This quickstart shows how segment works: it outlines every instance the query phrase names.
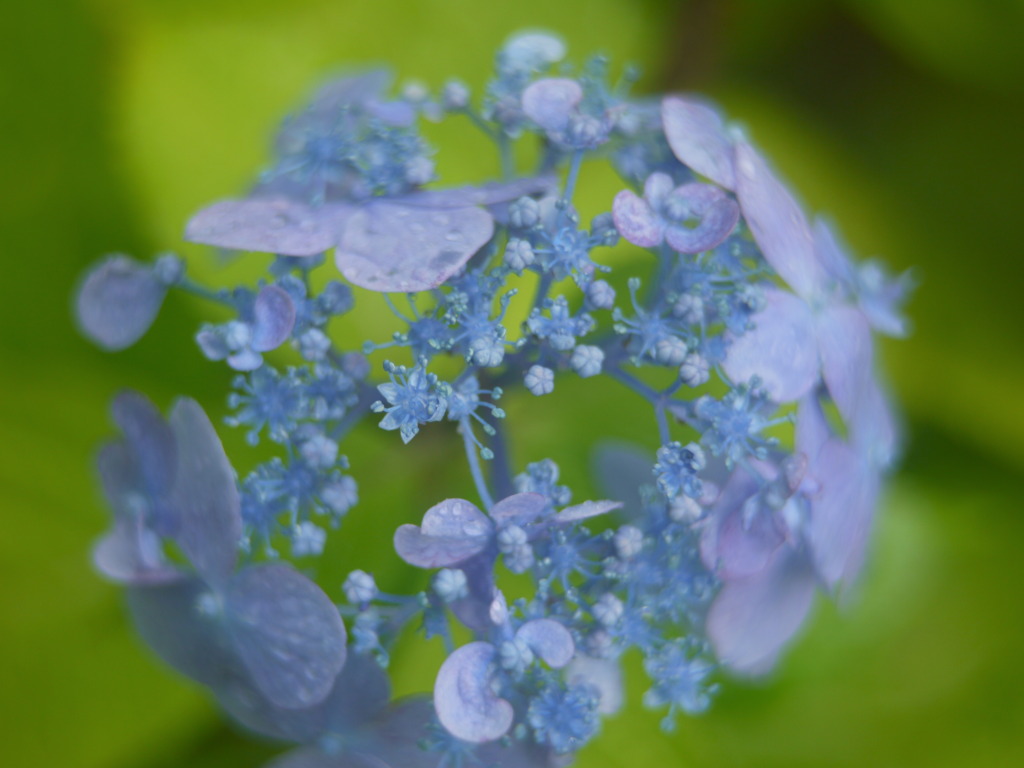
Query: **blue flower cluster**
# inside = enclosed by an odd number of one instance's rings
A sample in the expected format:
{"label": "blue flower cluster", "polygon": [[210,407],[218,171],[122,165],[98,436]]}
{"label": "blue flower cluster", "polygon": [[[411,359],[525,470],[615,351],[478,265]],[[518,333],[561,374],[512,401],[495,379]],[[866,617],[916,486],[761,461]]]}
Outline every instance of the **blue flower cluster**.
{"label": "blue flower cluster", "polygon": [[[138,632],[171,666],[209,688],[232,718],[259,734],[297,745],[272,766],[563,766],[623,703],[621,657],[638,653],[652,682],[644,703],[666,711],[664,726],[709,708],[722,674],[767,673],[804,622],[819,588],[833,594],[849,587],[862,568],[881,482],[897,451],[897,429],[874,370],[873,332],[901,336],[908,280],[852,264],[825,223],[810,221],[758,152],[713,107],[689,97],[630,99],[631,72],[610,86],[607,61],[595,58],[573,74],[561,39],[531,32],[507,40],[477,107],[467,86],[452,80],[435,95],[418,86],[391,97],[389,74],[376,69],[329,83],[279,130],[273,162],[247,197],[213,203],[188,221],[186,239],[227,249],[275,255],[260,284],[215,292],[191,281],[180,258],[164,254],[148,265],[120,255],[108,257],[86,274],[75,303],[82,332],[107,350],[123,349],[142,338],[172,289],[226,306],[233,319],[198,329],[199,350],[237,371],[227,424],[244,429],[249,444],[268,441],[275,455],[238,477],[200,405],[181,398],[166,417],[139,394],[121,393],[112,408],[121,436],[102,448],[98,467],[115,522],[93,553],[98,570],[126,587]],[[358,487],[343,453],[349,431],[368,420],[411,444],[422,429],[459,434],[477,498],[431,499],[394,532],[393,549],[407,565],[433,572],[427,590],[389,595],[362,569],[350,572],[335,600],[287,561],[322,557],[328,535],[358,503]],[[550,457],[518,469],[509,464],[503,393],[510,387],[549,397],[564,376],[606,377],[648,403],[653,415],[648,447],[596,446],[607,500],[574,502]],[[419,120],[467,119],[494,141],[504,177],[479,186],[434,187],[433,151],[418,133]],[[411,623],[448,650],[430,695],[392,701],[387,671],[396,640]],[[345,349],[330,326],[354,304],[352,286],[383,295],[400,325],[390,336]],[[574,201],[591,163],[610,161],[625,186],[584,229]],[[624,302],[609,281],[605,253],[612,245],[635,253],[643,279],[619,267],[610,277],[629,288]],[[526,140],[540,143],[539,166],[522,174],[512,146]],[[510,328],[506,311],[520,293],[525,323]],[[331,257],[345,281],[312,279]],[[398,349],[412,358],[403,366],[387,356]]]}

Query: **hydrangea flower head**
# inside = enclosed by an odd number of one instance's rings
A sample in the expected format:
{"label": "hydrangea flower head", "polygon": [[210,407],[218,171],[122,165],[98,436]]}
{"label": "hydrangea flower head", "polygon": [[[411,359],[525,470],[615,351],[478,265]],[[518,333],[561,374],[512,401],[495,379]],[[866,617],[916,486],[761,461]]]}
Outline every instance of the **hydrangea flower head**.
{"label": "hydrangea flower head", "polygon": [[[267,449],[261,460],[237,473],[199,403],[179,398],[166,418],[140,394],[121,393],[112,413],[120,434],[101,449],[97,465],[114,523],[93,550],[97,570],[126,588],[137,631],[165,662],[209,690],[230,716],[252,732],[295,745],[270,766],[300,768],[566,765],[624,705],[622,657],[636,653],[652,683],[642,701],[664,712],[663,728],[710,709],[725,674],[760,675],[773,669],[810,615],[817,593],[849,590],[864,566],[883,476],[898,454],[896,422],[874,368],[874,333],[905,335],[900,306],[911,286],[874,263],[855,264],[823,220],[810,218],[759,152],[711,105],[693,97],[633,98],[600,56],[575,67],[559,37],[537,30],[512,36],[497,54],[492,78],[479,95],[455,79],[435,91],[417,82],[394,93],[389,73],[371,69],[327,84],[281,125],[269,163],[246,195],[213,202],[186,222],[187,241],[274,257],[257,284],[213,291],[191,280],[178,256],[162,255],[151,265],[115,254],[86,272],[75,299],[82,333],[107,350],[140,342],[170,291],[184,291],[220,305],[229,319],[193,334],[203,357],[236,370],[226,424]],[[427,571],[417,592],[392,594],[367,563],[348,564],[344,582],[320,586],[304,574],[342,550],[330,543],[361,510],[360,493],[384,477],[349,459],[354,429],[381,429],[395,452],[430,450],[420,431],[459,443],[473,498],[460,498],[433,481],[389,537],[403,565]],[[619,389],[587,414],[586,434],[621,434],[617,396],[635,398],[651,416],[645,445],[593,444],[604,499],[577,501],[551,456],[513,463],[515,439],[538,404],[598,385]],[[502,178],[468,187],[438,176],[434,152],[419,132],[421,119],[467,121],[494,143]],[[387,669],[407,637],[445,650],[429,692],[393,701]],[[368,340],[347,338],[335,325],[358,301],[386,305],[394,324]],[[601,162],[610,162],[622,179],[584,223],[578,190]],[[626,257],[610,267],[604,251],[616,243]],[[536,144],[536,153],[513,152],[516,141]]]}

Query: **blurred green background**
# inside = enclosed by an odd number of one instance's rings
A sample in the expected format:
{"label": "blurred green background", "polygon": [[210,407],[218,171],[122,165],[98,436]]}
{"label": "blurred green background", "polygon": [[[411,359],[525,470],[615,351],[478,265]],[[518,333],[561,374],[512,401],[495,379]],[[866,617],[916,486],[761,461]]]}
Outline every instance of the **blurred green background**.
{"label": "blurred green background", "polygon": [[[324,74],[348,62],[391,61],[400,75],[438,85],[451,74],[480,86],[499,43],[517,27],[546,27],[562,33],[577,59],[597,49],[644,67],[639,91],[699,89],[743,123],[812,209],[831,213],[858,254],[882,254],[896,270],[914,265],[921,285],[909,311],[917,328],[910,341],[886,343],[881,352],[907,421],[907,456],[886,497],[873,555],[860,593],[843,611],[825,604],[773,679],[756,685],[729,682],[714,709],[666,736],[638,702],[643,680],[634,673],[630,705],[580,757],[580,766],[1024,766],[1024,521],[1020,512],[1024,461],[1024,311],[1018,266],[1024,162],[1024,6],[1016,0],[668,1],[654,0],[520,0],[514,4],[442,0],[100,0],[15,3],[6,0],[0,60],[0,395],[0,760],[4,765],[131,768],[256,766],[280,748],[241,737],[223,723],[201,693],[154,663],[130,632],[119,592],[90,572],[87,548],[107,522],[91,469],[95,444],[110,432],[105,407],[117,388],[135,386],[165,406],[176,393],[195,395],[214,415],[222,414],[229,374],[201,359],[190,338],[205,308],[173,296],[151,333],[136,348],[115,356],[101,354],[75,334],[68,300],[80,271],[101,253],[122,251],[145,257],[164,249],[183,249],[193,272],[217,284],[254,272],[251,264],[217,264],[204,249],[181,247],[181,224],[200,204],[240,191],[266,159],[267,138],[276,120]],[[428,462],[403,469],[408,481],[373,491],[372,468],[391,464],[397,439],[369,432],[346,449],[362,466],[364,501],[331,545],[332,565],[319,575],[330,590],[351,567],[374,567],[396,523],[418,519],[431,482],[449,496],[468,490],[456,448],[438,438]],[[522,445],[547,446],[573,483],[587,489],[586,456],[570,428],[547,433],[529,424]],[[482,178],[493,169],[455,135],[438,134],[447,179]],[[400,692],[428,687],[437,659],[431,650],[396,664]],[[550,405],[549,418],[568,425],[602,403],[581,390]],[[351,330],[357,343],[383,314],[370,300]],[[236,434],[223,430],[231,453],[249,459]],[[597,184],[591,200],[607,202],[615,189]],[[377,568],[391,587],[408,577]]]}

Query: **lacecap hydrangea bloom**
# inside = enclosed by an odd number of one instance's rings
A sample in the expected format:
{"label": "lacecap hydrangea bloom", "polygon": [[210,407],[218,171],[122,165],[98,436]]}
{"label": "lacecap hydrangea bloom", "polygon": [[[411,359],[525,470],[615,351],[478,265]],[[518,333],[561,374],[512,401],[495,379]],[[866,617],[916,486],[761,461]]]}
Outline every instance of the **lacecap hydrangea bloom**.
{"label": "lacecap hydrangea bloom", "polygon": [[[239,475],[200,404],[181,397],[165,415],[140,394],[124,392],[112,404],[119,435],[99,453],[99,472],[114,522],[93,552],[98,571],[124,586],[139,635],[173,668],[209,689],[232,719],[255,732],[296,746],[271,763],[276,768],[375,768],[566,765],[623,703],[621,658],[638,653],[652,682],[643,702],[663,713],[664,728],[707,709],[728,675],[766,674],[804,623],[819,591],[834,596],[851,587],[862,567],[883,476],[898,452],[893,416],[874,369],[874,334],[904,335],[900,306],[909,282],[848,258],[828,224],[808,216],[745,135],[709,104],[693,96],[632,97],[630,72],[614,81],[603,57],[574,68],[557,36],[530,32],[512,37],[498,53],[493,77],[479,95],[454,79],[436,92],[414,86],[394,94],[388,72],[370,69],[329,83],[281,124],[270,164],[244,197],[214,202],[187,221],[185,239],[234,251],[275,255],[259,283],[214,291],[191,280],[183,260],[169,253],[147,263],[112,255],[88,271],[77,294],[77,317],[83,333],[106,350],[124,349],[144,336],[169,291],[184,291],[222,305],[230,320],[202,325],[194,336],[202,355],[236,370],[227,424],[277,448],[272,457]],[[412,594],[385,594],[368,571],[353,569],[343,584],[318,585],[289,561],[314,562],[359,504],[360,464],[345,457],[346,435],[365,422],[395,433],[395,449],[415,451],[420,431],[447,432],[462,440],[475,498],[425,497],[396,531],[381,531],[407,566],[431,572],[428,589]],[[555,456],[511,467],[507,445],[516,433],[500,402],[510,387],[550,399],[564,378],[608,379],[649,405],[653,418],[646,446],[594,445],[604,499],[580,500],[561,482]],[[503,176],[485,184],[461,186],[436,178],[433,150],[418,130],[422,121],[467,120],[494,142]],[[394,700],[387,671],[397,639],[410,624],[447,651],[431,692]],[[389,304],[397,329],[354,345],[332,333],[332,322],[352,309],[356,296]],[[596,163],[611,163],[623,186],[588,223],[574,203]],[[517,141],[537,144],[538,166],[524,170],[515,163]],[[631,254],[636,273],[606,264],[612,246]],[[512,301],[529,301],[522,324],[505,320]]]}

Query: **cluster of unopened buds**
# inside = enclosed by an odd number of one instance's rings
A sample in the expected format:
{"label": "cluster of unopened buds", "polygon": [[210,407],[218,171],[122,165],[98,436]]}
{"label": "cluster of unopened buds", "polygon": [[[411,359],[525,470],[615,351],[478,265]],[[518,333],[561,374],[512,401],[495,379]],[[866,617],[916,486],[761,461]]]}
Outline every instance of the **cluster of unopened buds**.
{"label": "cluster of unopened buds", "polygon": [[[176,670],[207,687],[233,719],[260,734],[299,745],[272,762],[278,768],[565,765],[623,702],[620,659],[637,652],[652,682],[643,703],[664,711],[664,726],[707,709],[724,673],[763,675],[804,622],[819,590],[835,595],[852,585],[862,567],[880,485],[897,449],[893,420],[873,369],[873,333],[903,334],[899,310],[908,282],[849,260],[824,222],[810,221],[756,150],[708,104],[692,97],[630,98],[631,72],[612,85],[604,58],[573,70],[555,36],[528,32],[511,38],[497,55],[494,77],[477,100],[455,80],[434,94],[416,85],[392,97],[386,71],[366,71],[329,83],[281,126],[272,163],[246,197],[214,203],[188,221],[186,239],[228,250],[274,254],[269,271],[257,285],[214,291],[192,281],[181,258],[164,254],[148,265],[124,256],[109,256],[85,275],[75,304],[82,331],[104,349],[122,349],[142,338],[172,289],[226,306],[232,320],[203,326],[195,336],[203,355],[237,370],[228,424],[277,447],[276,456],[238,475],[200,404],[182,397],[165,416],[139,393],[121,393],[112,414],[121,434],[99,453],[99,474],[115,520],[93,556],[100,573],[126,586],[133,623],[151,648]],[[380,531],[407,565],[433,572],[428,589],[414,594],[385,594],[368,571],[353,570],[341,585],[316,585],[300,568],[322,556],[327,536],[357,505],[361,464],[342,455],[346,434],[368,419],[410,444],[421,429],[449,430],[461,436],[476,499],[431,497],[395,531]],[[551,457],[511,467],[502,392],[520,386],[537,397],[554,397],[562,377],[609,378],[651,406],[650,439],[646,446],[594,445],[606,500],[574,502]],[[479,186],[436,186],[432,150],[417,130],[421,120],[468,120],[495,142],[503,178]],[[388,669],[396,640],[410,624],[447,651],[430,695],[392,700]],[[352,285],[389,303],[400,329],[350,349],[339,343],[330,323],[353,308]],[[584,229],[573,200],[596,162],[611,163],[625,186]],[[522,175],[512,147],[525,140],[539,146],[537,167]],[[601,263],[613,245],[642,276]],[[529,301],[514,328],[505,318],[514,301]]]}

